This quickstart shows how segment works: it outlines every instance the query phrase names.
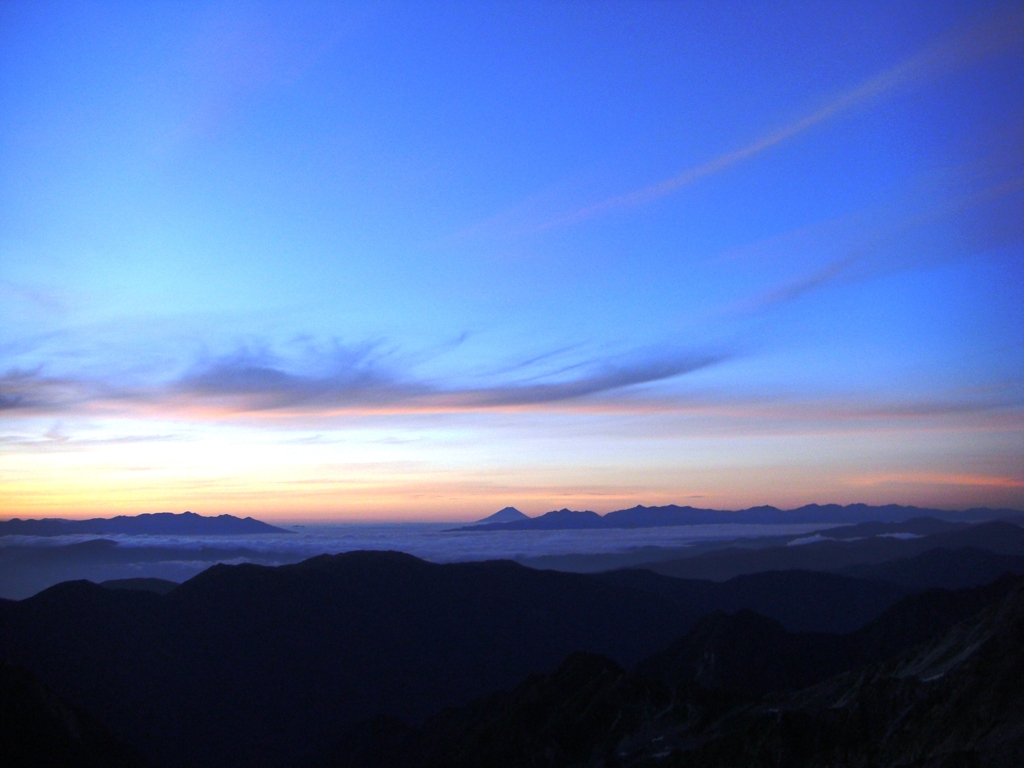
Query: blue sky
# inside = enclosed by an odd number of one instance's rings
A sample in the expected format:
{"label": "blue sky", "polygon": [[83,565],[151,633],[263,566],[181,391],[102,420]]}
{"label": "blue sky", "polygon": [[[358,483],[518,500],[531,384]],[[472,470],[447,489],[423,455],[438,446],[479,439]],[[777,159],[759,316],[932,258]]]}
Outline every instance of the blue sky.
{"label": "blue sky", "polygon": [[1015,3],[712,3],[220,4],[10,3],[0,8],[0,493],[13,513],[71,515],[184,508],[298,518],[461,518],[510,503],[533,513],[564,505],[605,511],[638,502],[721,506],[818,501],[1024,506],[1024,14]]}

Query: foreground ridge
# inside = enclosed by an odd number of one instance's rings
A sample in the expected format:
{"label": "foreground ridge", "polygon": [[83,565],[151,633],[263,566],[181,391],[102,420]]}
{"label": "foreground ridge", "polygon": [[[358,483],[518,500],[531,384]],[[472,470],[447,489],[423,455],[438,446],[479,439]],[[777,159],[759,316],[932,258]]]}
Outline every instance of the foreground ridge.
{"label": "foreground ridge", "polygon": [[[787,692],[785,679],[776,677],[774,689],[755,697],[717,679],[702,667],[730,644],[746,644],[749,652],[768,634],[784,642],[786,633],[773,622],[754,616],[710,616],[675,648],[630,674],[613,661],[593,654],[573,653],[553,674],[530,677],[515,689],[442,714],[415,730],[392,718],[379,717],[348,733],[337,746],[333,766],[416,766],[436,768],[548,766],[672,766],[680,768],[731,766],[822,768],[829,766],[1018,766],[1024,753],[1024,579],[1004,579],[974,599],[996,601],[973,617],[939,633],[934,639],[885,661],[876,661],[794,692]],[[789,643],[800,651],[807,666],[815,664],[815,646],[843,639],[790,635]],[[894,627],[894,615],[861,632],[862,649]],[[938,592],[911,599],[904,612],[935,612]],[[690,660],[671,668],[672,653]],[[693,653],[696,642],[704,652]]]}

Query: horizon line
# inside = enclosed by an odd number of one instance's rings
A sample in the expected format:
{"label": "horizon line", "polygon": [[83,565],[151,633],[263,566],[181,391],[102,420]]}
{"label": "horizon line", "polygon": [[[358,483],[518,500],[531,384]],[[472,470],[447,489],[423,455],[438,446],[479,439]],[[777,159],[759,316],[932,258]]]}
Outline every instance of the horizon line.
{"label": "horizon line", "polygon": [[[958,514],[983,511],[1015,513],[1024,514],[1024,508],[981,506],[972,506],[957,508],[923,506],[893,502],[885,504],[870,504],[863,502],[853,502],[848,504],[810,502],[798,506],[786,508],[768,504],[760,504],[733,509],[723,509],[672,503],[656,505],[637,504],[604,512],[570,509],[565,507],[529,515],[512,505],[508,505],[487,515],[510,508],[516,510],[532,521],[556,512],[569,512],[575,514],[590,513],[602,518],[614,513],[636,509],[662,509],[670,507],[726,514],[735,514],[756,510],[769,509],[784,513],[794,512],[811,507],[848,509],[852,507],[875,509],[897,508]],[[46,515],[35,517],[2,517],[0,522],[58,520],[77,522],[123,518],[135,518],[147,515],[163,514],[180,515],[191,514],[207,519],[213,519],[226,516],[241,520],[250,519],[279,526],[292,526],[342,524],[434,524],[477,523],[482,519],[471,519],[453,518],[443,519],[368,517],[291,517],[287,518],[257,517],[251,514],[240,516],[225,512],[205,515],[187,510],[176,512],[164,511],[142,512],[131,514],[121,513],[107,517],[99,516],[79,516],[65,517]]]}

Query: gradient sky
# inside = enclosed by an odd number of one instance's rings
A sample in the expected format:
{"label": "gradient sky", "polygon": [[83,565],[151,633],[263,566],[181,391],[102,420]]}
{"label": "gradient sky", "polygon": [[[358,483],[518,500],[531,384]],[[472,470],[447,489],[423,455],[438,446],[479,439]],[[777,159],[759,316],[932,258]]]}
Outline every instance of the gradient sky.
{"label": "gradient sky", "polygon": [[1020,3],[929,2],[753,3],[6,3],[0,5],[0,516],[87,516],[158,511],[251,514],[267,519],[468,519],[510,503],[531,514],[565,506],[606,511],[643,502],[734,508],[764,503],[851,502],[1024,507],[1024,8]]}

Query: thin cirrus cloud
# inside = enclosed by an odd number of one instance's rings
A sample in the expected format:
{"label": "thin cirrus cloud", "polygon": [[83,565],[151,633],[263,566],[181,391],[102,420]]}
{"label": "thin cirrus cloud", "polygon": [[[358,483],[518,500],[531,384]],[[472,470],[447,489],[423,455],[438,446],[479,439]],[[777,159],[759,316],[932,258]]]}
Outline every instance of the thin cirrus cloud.
{"label": "thin cirrus cloud", "polygon": [[572,378],[553,381],[517,381],[478,387],[455,386],[417,378],[385,366],[372,353],[372,344],[341,350],[328,371],[312,374],[289,371],[287,365],[262,353],[241,352],[198,364],[172,382],[153,386],[120,387],[84,379],[48,377],[39,371],[10,371],[0,377],[0,415],[44,415],[91,409],[166,409],[170,411],[212,409],[222,413],[292,412],[309,414],[351,412],[415,412],[501,409],[557,404],[603,394],[618,393],[629,388],[675,378],[729,359],[725,353],[676,353],[640,356],[618,361],[590,361],[579,366],[586,372]]}
{"label": "thin cirrus cloud", "polygon": [[630,387],[674,378],[706,368],[725,360],[729,356],[722,354],[707,354],[703,355],[683,355],[652,359],[624,365],[605,364],[592,373],[565,382],[530,384],[518,384],[473,390],[469,389],[438,394],[441,402],[449,401],[458,407],[494,407],[539,405],[579,399],[587,396],[616,391]]}
{"label": "thin cirrus cloud", "polygon": [[938,485],[947,486],[970,486],[993,487],[1012,489],[1024,488],[1024,481],[1016,478],[962,473],[894,473],[862,477],[849,481],[854,485],[866,486],[877,485],[902,484]]}
{"label": "thin cirrus cloud", "polygon": [[351,355],[346,364],[326,373],[314,374],[290,372],[284,362],[263,355],[244,352],[204,362],[169,383],[130,387],[69,377],[47,377],[39,371],[11,371],[0,377],[0,419],[27,416],[55,416],[87,413],[161,415],[203,420],[211,416],[317,416],[503,411],[535,408],[554,411],[608,413],[683,413],[751,422],[806,421],[833,425],[849,421],[894,423],[899,421],[971,416],[975,426],[991,423],[1005,427],[1020,421],[1021,397],[1002,391],[966,393],[948,399],[872,402],[856,399],[825,403],[806,399],[695,395],[689,398],[647,394],[639,398],[630,388],[675,379],[736,358],[734,353],[684,353],[640,356],[618,361],[591,361],[581,366],[585,372],[572,378],[553,381],[534,378],[485,386],[455,386],[416,378],[385,367],[366,353]]}
{"label": "thin cirrus cloud", "polygon": [[639,207],[660,199],[758,155],[815,127],[897,89],[915,82],[966,66],[1017,45],[1024,39],[1024,12],[1017,6],[992,16],[962,32],[930,47],[869,79],[818,109],[741,147],[681,172],[660,182],[609,198],[547,221],[533,228],[536,233],[573,225],[610,212]]}
{"label": "thin cirrus cloud", "polygon": [[40,370],[17,370],[11,370],[0,376],[0,418],[3,414],[26,413],[55,413],[70,410],[105,397],[102,388],[89,382],[68,377],[53,377],[43,375]]}
{"label": "thin cirrus cloud", "polygon": [[[1024,200],[1021,195],[1024,185],[1024,175],[1020,175],[913,215],[886,227],[882,227],[848,248],[845,254],[806,274],[768,290],[740,306],[740,312],[755,314],[793,301],[837,282],[871,277],[921,264],[940,261],[951,256],[962,257],[1020,242],[1024,235],[1021,223],[1024,218]],[[892,251],[910,235],[916,235],[920,242],[928,242],[927,229],[949,224],[959,231],[963,241],[955,244],[952,254],[928,253],[912,258],[905,256],[892,257]],[[921,249],[907,248],[911,253]],[[1000,204],[1011,201],[1009,206]]]}
{"label": "thin cirrus cloud", "polygon": [[416,411],[489,409],[559,403],[673,378],[705,368],[726,359],[724,354],[673,354],[623,362],[591,362],[583,375],[563,381],[500,384],[482,387],[454,387],[435,382],[414,379],[377,366],[370,359],[360,356],[352,357],[334,371],[323,375],[305,375],[288,372],[263,360],[237,356],[219,360],[182,378],[170,388],[174,393],[190,398],[215,401],[243,412],[275,410],[342,410],[407,409]]}

